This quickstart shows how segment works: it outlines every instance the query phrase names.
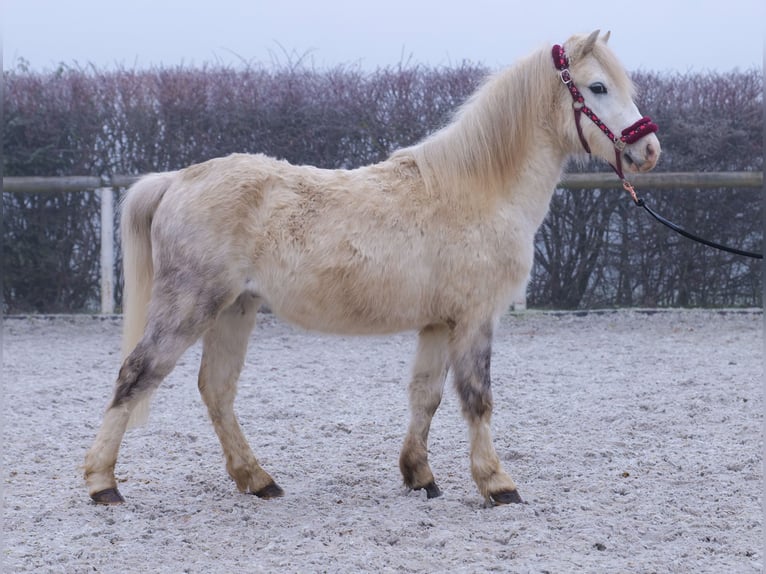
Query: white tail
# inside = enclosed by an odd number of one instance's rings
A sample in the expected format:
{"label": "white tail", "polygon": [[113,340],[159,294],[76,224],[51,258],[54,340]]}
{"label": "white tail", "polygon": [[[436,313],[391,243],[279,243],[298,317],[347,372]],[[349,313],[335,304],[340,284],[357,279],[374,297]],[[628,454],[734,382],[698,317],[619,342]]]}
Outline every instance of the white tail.
{"label": "white tail", "polygon": [[[151,235],[151,222],[155,211],[172,180],[172,173],[158,173],[144,177],[131,187],[122,203],[121,224],[121,239],[123,262],[123,333],[122,350],[123,360],[131,353],[143,335],[153,279],[153,269]],[[147,421],[151,393],[132,409],[129,426],[139,426]]]}

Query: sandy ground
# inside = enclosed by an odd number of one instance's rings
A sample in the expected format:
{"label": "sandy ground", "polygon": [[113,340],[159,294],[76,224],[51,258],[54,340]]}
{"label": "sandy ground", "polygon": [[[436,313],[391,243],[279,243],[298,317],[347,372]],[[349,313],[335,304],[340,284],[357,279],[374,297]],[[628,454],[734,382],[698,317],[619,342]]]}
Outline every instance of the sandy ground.
{"label": "sandy ground", "polygon": [[397,461],[408,418],[406,387],[415,340],[413,333],[385,338],[338,338],[299,332],[265,315],[254,333],[237,403],[237,412],[259,458],[286,491],[285,498],[267,501],[238,493],[224,470],[220,449],[195,386],[200,347],[191,348],[158,392],[148,426],[127,433],[116,472],[127,503],[118,507],[96,507],[89,502],[79,467],[96,431],[118,368],[120,319],[90,317],[6,318],[4,323],[3,412],[3,572],[281,572],[567,572],[760,573],[763,563],[762,473],[763,367],[763,314],[757,311],[689,311],[547,314],[532,312],[504,317],[496,335],[493,360],[495,444],[526,504],[487,508],[473,485],[468,466],[466,430],[454,391],[449,387],[431,432],[431,463],[445,496],[432,500],[402,487]]}

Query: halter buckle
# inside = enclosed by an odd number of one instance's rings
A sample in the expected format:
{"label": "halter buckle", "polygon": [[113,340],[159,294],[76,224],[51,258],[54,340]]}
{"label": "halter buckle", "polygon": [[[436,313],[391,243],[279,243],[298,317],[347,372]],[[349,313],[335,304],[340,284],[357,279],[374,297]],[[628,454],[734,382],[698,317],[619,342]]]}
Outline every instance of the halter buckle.
{"label": "halter buckle", "polygon": [[626,145],[627,145],[625,141],[621,139],[618,139],[614,140],[614,145],[617,150],[621,152],[625,149]]}
{"label": "halter buckle", "polygon": [[563,68],[559,73],[561,81],[567,86],[572,83],[572,79],[568,68]]}

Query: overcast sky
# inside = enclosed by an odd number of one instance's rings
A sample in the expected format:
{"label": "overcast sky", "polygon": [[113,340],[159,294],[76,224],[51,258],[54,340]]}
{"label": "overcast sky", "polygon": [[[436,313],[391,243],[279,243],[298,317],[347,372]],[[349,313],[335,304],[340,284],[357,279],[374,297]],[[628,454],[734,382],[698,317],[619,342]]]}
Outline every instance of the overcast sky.
{"label": "overcast sky", "polygon": [[270,64],[306,56],[308,63],[323,68],[349,63],[370,70],[407,61],[437,66],[457,64],[465,60],[495,68],[509,64],[546,43],[560,43],[573,33],[602,29],[613,31],[610,42],[628,70],[691,71],[744,69],[764,66],[765,0],[374,0],[213,0],[2,0],[3,68],[13,68],[21,57],[35,70],[52,70],[60,63],[92,64],[101,69],[116,67],[137,68],[215,63],[240,66],[243,62]]}

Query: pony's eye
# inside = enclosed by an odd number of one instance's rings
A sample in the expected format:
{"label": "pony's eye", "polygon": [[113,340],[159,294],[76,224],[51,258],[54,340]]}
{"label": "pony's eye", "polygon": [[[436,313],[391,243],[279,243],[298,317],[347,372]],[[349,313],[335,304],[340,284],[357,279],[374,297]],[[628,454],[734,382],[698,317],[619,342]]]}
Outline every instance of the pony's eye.
{"label": "pony's eye", "polygon": [[600,82],[592,83],[589,87],[590,91],[594,94],[607,94],[608,90],[604,84]]}

